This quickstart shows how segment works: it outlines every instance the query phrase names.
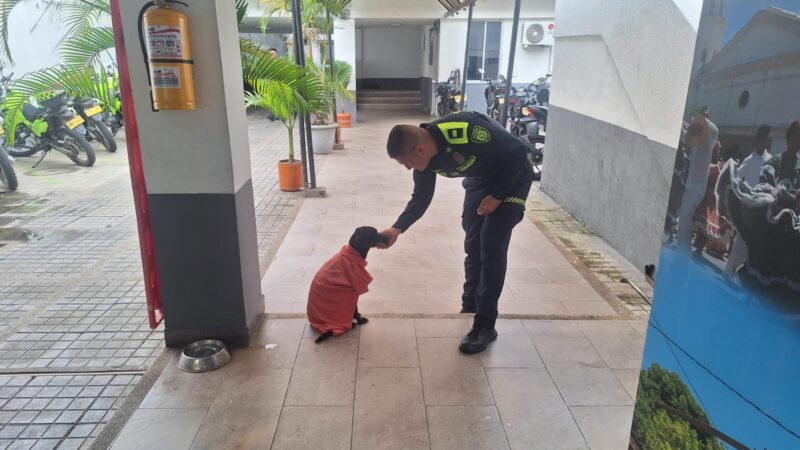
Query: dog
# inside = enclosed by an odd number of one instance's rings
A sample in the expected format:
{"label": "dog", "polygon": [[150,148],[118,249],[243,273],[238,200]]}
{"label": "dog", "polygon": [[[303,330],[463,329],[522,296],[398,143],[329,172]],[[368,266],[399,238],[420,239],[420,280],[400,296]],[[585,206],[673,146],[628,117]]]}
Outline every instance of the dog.
{"label": "dog", "polygon": [[372,279],[366,268],[368,251],[379,244],[388,242],[388,237],[382,235],[373,227],[364,226],[357,228],[346,245],[333,257],[324,264],[315,275],[310,287],[307,308],[307,316],[312,327],[320,335],[316,340],[317,344],[333,336],[338,336],[348,331],[357,325],[363,325],[369,321],[358,312],[357,304],[359,296],[367,292]]}

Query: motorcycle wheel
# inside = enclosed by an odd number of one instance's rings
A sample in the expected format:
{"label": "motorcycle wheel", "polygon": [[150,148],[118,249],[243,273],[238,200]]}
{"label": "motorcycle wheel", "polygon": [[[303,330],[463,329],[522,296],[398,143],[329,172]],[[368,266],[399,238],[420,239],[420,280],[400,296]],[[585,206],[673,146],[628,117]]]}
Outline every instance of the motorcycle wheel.
{"label": "motorcycle wheel", "polygon": [[541,166],[543,162],[543,157],[545,141],[544,136],[535,136],[530,142],[527,153],[528,160],[534,170],[534,179],[539,180],[541,176]]}
{"label": "motorcycle wheel", "polygon": [[105,119],[107,128],[109,128],[113,137],[115,137],[120,129],[124,127],[124,123],[121,115],[110,116],[109,114],[108,119]]}
{"label": "motorcycle wheel", "polygon": [[117,144],[113,137],[113,136],[106,124],[99,120],[94,119],[90,119],[92,122],[90,130],[96,140],[102,144],[109,152],[117,152]]}
{"label": "motorcycle wheel", "polygon": [[447,109],[444,104],[443,102],[439,102],[437,106],[437,114],[439,118],[443,117],[448,114],[447,113]]}
{"label": "motorcycle wheel", "polygon": [[[62,151],[65,155],[77,165],[83,167],[91,167],[95,162],[96,156],[94,151],[84,136],[74,130],[63,128],[56,132],[57,139],[64,142],[64,147]],[[80,156],[85,153],[85,156]]]}
{"label": "motorcycle wheel", "polygon": [[4,185],[8,191],[15,191],[18,186],[18,180],[11,162],[4,147],[0,146],[0,184]]}
{"label": "motorcycle wheel", "polygon": [[21,134],[26,131],[29,135],[33,134],[27,125],[19,124],[16,131],[16,139],[13,147],[7,149],[8,154],[14,157],[28,157],[33,155],[39,151],[35,148],[33,149],[21,145],[25,143],[21,138]]}
{"label": "motorcycle wheel", "polygon": [[499,109],[495,109],[497,108],[491,110],[491,118],[495,120],[496,122],[500,123],[500,113]]}

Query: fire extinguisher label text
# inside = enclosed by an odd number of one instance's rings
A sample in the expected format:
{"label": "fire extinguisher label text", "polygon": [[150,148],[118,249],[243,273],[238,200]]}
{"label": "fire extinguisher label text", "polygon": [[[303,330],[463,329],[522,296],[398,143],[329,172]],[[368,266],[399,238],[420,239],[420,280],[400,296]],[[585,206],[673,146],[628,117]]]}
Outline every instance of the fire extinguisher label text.
{"label": "fire extinguisher label text", "polygon": [[149,48],[150,58],[184,58],[183,45],[179,28],[171,26],[147,26],[147,34],[149,42]]}
{"label": "fire extinguisher label text", "polygon": [[180,89],[180,75],[178,67],[154,67],[152,80],[154,88],[175,89]]}

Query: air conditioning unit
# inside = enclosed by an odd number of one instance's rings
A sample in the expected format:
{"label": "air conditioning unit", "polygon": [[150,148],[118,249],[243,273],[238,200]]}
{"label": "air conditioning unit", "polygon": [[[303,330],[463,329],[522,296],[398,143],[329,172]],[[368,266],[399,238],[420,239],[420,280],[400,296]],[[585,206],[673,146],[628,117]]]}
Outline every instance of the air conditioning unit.
{"label": "air conditioning unit", "polygon": [[554,22],[550,21],[542,21],[538,22],[522,23],[521,44],[524,49],[530,46],[552,46],[554,42]]}

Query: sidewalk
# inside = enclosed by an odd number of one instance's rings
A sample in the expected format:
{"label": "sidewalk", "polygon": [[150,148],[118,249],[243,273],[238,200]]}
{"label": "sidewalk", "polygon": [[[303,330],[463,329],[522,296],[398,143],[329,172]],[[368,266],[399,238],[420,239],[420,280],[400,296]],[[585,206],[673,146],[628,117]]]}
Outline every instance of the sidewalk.
{"label": "sidewalk", "polygon": [[484,354],[467,356],[457,352],[458,341],[469,329],[469,317],[458,314],[463,276],[462,230],[459,224],[463,191],[456,180],[438,179],[435,200],[427,214],[388,251],[370,251],[368,268],[375,280],[358,306],[371,322],[343,336],[317,345],[304,317],[308,285],[319,266],[346,243],[355,226],[389,227],[404,207],[412,188],[411,174],[385,156],[385,137],[393,123],[418,123],[426,118],[382,114],[361,115],[366,120],[344,131],[346,150],[321,159],[318,184],[327,188],[328,198],[306,199],[261,283],[267,302],[267,317],[249,349],[234,349],[230,365],[206,374],[187,374],[176,369],[177,352],[117,438],[113,448],[242,448],[409,449],[580,448],[611,449],[626,448],[644,339],[645,321],[632,318],[625,307],[606,301],[607,293],[598,293],[571,261],[527,217],[515,230],[510,252],[507,287],[500,302],[499,338]]}
{"label": "sidewalk", "polygon": [[[345,244],[356,227],[368,225],[381,229],[391,226],[405,207],[413,188],[412,174],[386,155],[385,140],[391,127],[398,123],[416,124],[426,120],[424,116],[401,116],[386,113],[366,115],[356,128],[344,130],[347,151],[336,152],[325,160],[317,183],[329,190],[326,198],[307,199],[284,240],[262,283],[269,313],[305,313],[309,285],[318,268]],[[463,199],[462,180],[437,177],[436,193],[432,204],[424,217],[401,236],[395,246],[386,251],[373,250],[368,257],[368,269],[374,278],[369,293],[360,299],[359,309],[362,313],[387,315],[453,314],[460,310],[463,278],[463,232],[460,219]],[[499,304],[500,315],[522,315],[528,318],[616,317],[617,313],[589,284],[564,256],[530,220],[526,219],[515,228],[510,249],[506,285]]]}
{"label": "sidewalk", "polygon": [[622,321],[541,321],[499,320],[499,338],[484,354],[467,356],[458,353],[457,343],[470,327],[466,319],[374,319],[355,331],[318,345],[304,319],[268,319],[251,348],[234,350],[231,364],[211,373],[197,374],[182,373],[176,366],[177,353],[115,442],[113,449],[384,449],[581,449],[585,448],[617,450],[627,447],[645,323]]}
{"label": "sidewalk", "polygon": [[[148,326],[141,263],[124,135],[117,136],[119,150],[113,154],[99,148],[96,166],[80,169],[61,154],[50,154],[36,170],[31,167],[39,158],[17,158],[15,166],[21,183],[17,192],[0,194],[0,449],[90,448],[123,403],[141,386],[142,377],[164,350],[162,327],[152,331]],[[249,123],[260,257],[264,270],[299,201],[299,195],[283,193],[277,189],[276,161],[284,157],[288,138],[282,125],[250,115]]]}

